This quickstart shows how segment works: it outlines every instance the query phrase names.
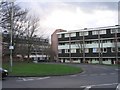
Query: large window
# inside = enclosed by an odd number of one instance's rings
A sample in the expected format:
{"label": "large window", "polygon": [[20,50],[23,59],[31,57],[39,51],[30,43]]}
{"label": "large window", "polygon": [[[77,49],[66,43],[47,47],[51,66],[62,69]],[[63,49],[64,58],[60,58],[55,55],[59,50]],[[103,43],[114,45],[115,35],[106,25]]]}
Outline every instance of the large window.
{"label": "large window", "polygon": [[66,35],[65,33],[65,37],[69,37],[69,36],[68,32]]}
{"label": "large window", "polygon": [[59,43],[59,45],[65,45],[65,43]]}
{"label": "large window", "polygon": [[79,36],[84,36],[82,35],[87,36],[88,35],[88,31],[83,31],[85,32],[79,32]]}
{"label": "large window", "polygon": [[65,49],[65,53],[69,53],[71,51],[69,49]]}
{"label": "large window", "polygon": [[114,28],[116,29],[111,29],[111,33],[120,33],[120,28]]}
{"label": "large window", "polygon": [[120,52],[120,48],[118,48],[118,52]]}
{"label": "large window", "polygon": [[92,35],[98,35],[98,31],[92,31]]}
{"label": "large window", "polygon": [[60,34],[59,33],[58,38],[61,38],[63,36]]}
{"label": "large window", "polygon": [[111,52],[115,52],[117,50],[115,48],[111,48]]}
{"label": "large window", "polygon": [[76,53],[76,49],[71,49],[71,53]]}
{"label": "large window", "polygon": [[85,53],[89,53],[89,48],[85,48]]}
{"label": "large window", "polygon": [[118,46],[117,50],[116,50],[115,46],[114,48],[111,48],[111,52],[117,52],[115,51],[120,52],[120,48]]}
{"label": "large window", "polygon": [[93,48],[93,53],[98,53],[100,51],[99,48]]}
{"label": "large window", "polygon": [[93,43],[98,43],[98,41],[96,40],[94,41],[91,42]]}
{"label": "large window", "polygon": [[79,32],[79,36],[83,36],[83,32]]}
{"label": "large window", "polygon": [[76,35],[76,33],[71,33],[71,37],[75,37]]}
{"label": "large window", "polygon": [[84,36],[87,36],[88,35],[88,31],[85,31],[84,34]]}
{"label": "large window", "polygon": [[102,34],[106,34],[106,30],[100,30],[99,33]]}
{"label": "large window", "polygon": [[102,53],[107,53],[107,48],[101,48]]}
{"label": "large window", "polygon": [[62,53],[62,49],[58,49],[58,53]]}
{"label": "large window", "polygon": [[118,28],[118,33],[120,33],[120,28]]}

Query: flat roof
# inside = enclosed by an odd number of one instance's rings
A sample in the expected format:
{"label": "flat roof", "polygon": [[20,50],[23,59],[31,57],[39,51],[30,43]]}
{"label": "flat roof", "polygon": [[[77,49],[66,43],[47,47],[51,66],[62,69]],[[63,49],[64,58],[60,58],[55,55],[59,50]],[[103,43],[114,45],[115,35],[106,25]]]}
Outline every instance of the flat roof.
{"label": "flat roof", "polygon": [[120,25],[117,25],[113,26],[109,26],[103,27],[91,28],[87,28],[75,30],[73,30],[65,32],[60,32],[56,34],[63,34],[67,33],[80,32],[89,31],[98,30],[109,29],[116,28],[120,28]]}

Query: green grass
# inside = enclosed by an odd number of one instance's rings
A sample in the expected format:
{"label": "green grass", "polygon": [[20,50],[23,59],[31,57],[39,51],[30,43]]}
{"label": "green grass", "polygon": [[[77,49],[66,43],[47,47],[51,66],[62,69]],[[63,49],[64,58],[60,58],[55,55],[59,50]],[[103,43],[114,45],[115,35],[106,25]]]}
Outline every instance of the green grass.
{"label": "green grass", "polygon": [[[82,72],[82,69],[80,68],[67,65],[59,64],[44,64],[46,63],[42,64],[38,63],[39,64],[31,63],[13,63],[13,69],[11,73],[10,74],[10,75],[15,76],[44,76],[59,75],[64,75],[73,74],[77,73]],[[7,69],[8,69],[8,65],[7,64],[3,64],[3,67]]]}

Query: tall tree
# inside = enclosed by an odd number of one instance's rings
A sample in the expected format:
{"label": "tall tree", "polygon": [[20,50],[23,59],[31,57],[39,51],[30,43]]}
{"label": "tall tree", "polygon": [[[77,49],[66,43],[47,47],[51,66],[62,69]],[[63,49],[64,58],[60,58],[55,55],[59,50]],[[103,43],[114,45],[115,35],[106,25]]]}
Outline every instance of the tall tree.
{"label": "tall tree", "polygon": [[2,7],[1,11],[2,17],[0,24],[3,29],[9,31],[10,31],[11,25],[11,17],[12,13],[11,15],[12,9],[13,7],[13,25],[14,23],[13,28],[13,34],[21,34],[22,33],[25,20],[26,16],[28,12],[27,10],[24,10],[19,7],[19,6],[14,4],[12,7],[12,2],[1,2],[1,7]]}
{"label": "tall tree", "polygon": [[[10,33],[11,27],[12,25],[12,36],[13,40],[14,50],[13,51],[14,55],[18,53],[15,53],[18,51],[17,48],[18,43],[17,36],[22,36],[25,30],[24,26],[26,21],[25,20],[26,17],[28,12],[29,11],[21,9],[18,5],[15,5],[17,4],[12,5],[12,2],[10,2],[4,1],[6,2],[2,2],[0,3],[1,9],[1,20],[0,25],[3,29],[3,30],[8,32],[10,35],[9,31]],[[12,13],[13,15],[12,23],[11,24]],[[8,36],[9,41],[10,39],[10,37]],[[10,43],[10,42],[11,41],[7,42]],[[13,9],[13,13],[12,11]]]}
{"label": "tall tree", "polygon": [[28,53],[27,55],[28,61],[29,63],[30,58],[31,50],[33,43],[34,45],[33,39],[35,36],[35,32],[37,32],[39,28],[39,23],[40,19],[38,17],[34,16],[28,16],[26,19],[27,22],[25,26],[26,29],[24,35],[27,37],[28,41],[27,39],[28,51],[27,49]]}

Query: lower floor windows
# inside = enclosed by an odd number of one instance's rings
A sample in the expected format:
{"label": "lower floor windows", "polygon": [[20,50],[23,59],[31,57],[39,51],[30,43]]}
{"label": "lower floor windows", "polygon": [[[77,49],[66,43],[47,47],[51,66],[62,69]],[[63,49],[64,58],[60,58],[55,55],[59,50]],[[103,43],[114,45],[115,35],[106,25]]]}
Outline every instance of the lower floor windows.
{"label": "lower floor windows", "polygon": [[65,49],[65,53],[69,53],[70,51],[70,49]]}
{"label": "lower floor windows", "polygon": [[71,49],[71,53],[76,53],[76,49]]}
{"label": "lower floor windows", "polygon": [[93,48],[93,53],[98,53],[100,51],[99,48]]}
{"label": "lower floor windows", "polygon": [[107,48],[101,48],[101,52],[103,53],[107,53]]}
{"label": "lower floor windows", "polygon": [[99,53],[99,52],[103,53],[107,53],[107,48],[93,48],[93,53]]}
{"label": "lower floor windows", "polygon": [[59,48],[58,53],[62,53],[62,49],[60,49]]}
{"label": "lower floor windows", "polygon": [[117,50],[115,48],[111,48],[111,52],[115,52]]}
{"label": "lower floor windows", "polygon": [[120,46],[118,49],[118,52],[120,52]]}
{"label": "lower floor windows", "polygon": [[85,48],[85,53],[89,53],[89,48]]}
{"label": "lower floor windows", "polygon": [[115,51],[120,52],[120,48],[118,46],[117,50],[116,50],[115,46],[114,48],[111,48],[111,52],[117,52]]}

